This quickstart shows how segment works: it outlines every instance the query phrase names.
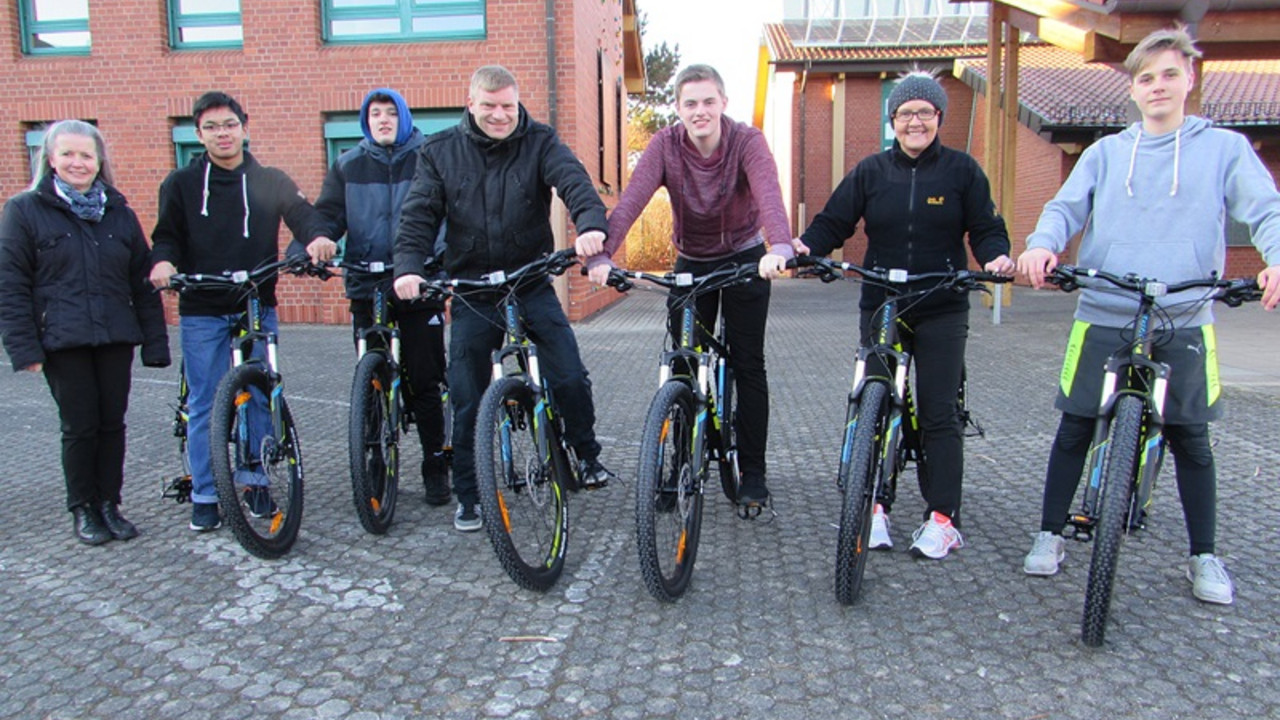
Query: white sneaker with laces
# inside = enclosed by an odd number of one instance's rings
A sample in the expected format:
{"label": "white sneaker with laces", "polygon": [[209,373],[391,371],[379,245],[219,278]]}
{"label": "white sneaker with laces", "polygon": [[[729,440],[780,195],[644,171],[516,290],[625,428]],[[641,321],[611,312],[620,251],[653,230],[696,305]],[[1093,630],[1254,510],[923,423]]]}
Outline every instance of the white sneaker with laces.
{"label": "white sneaker with laces", "polygon": [[1065,555],[1065,539],[1060,535],[1047,531],[1041,531],[1036,534],[1032,548],[1024,560],[1024,572],[1029,575],[1044,576],[1050,576],[1056,574]]}
{"label": "white sneaker with laces", "polygon": [[928,520],[919,527],[913,534],[913,542],[909,550],[917,558],[942,559],[953,549],[958,549],[964,547],[964,541],[959,531],[953,525],[950,518],[938,512],[933,512]]}
{"label": "white sneaker with laces", "polygon": [[893,543],[890,534],[891,523],[886,512],[881,504],[876,503],[873,509],[868,547],[873,550],[878,549],[889,549],[893,547]]}
{"label": "white sneaker with laces", "polygon": [[1193,596],[1204,602],[1227,605],[1233,604],[1234,589],[1232,581],[1222,561],[1212,554],[1206,553],[1189,557],[1187,579],[1192,582]]}

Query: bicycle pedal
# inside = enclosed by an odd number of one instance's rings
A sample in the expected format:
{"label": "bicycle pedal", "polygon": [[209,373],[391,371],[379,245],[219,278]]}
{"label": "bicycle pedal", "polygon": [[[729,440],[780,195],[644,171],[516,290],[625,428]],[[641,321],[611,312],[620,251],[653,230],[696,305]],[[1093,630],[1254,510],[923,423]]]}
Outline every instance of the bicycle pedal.
{"label": "bicycle pedal", "polygon": [[171,499],[180,504],[190,501],[192,489],[191,475],[177,476],[171,480],[162,479],[162,499]]}

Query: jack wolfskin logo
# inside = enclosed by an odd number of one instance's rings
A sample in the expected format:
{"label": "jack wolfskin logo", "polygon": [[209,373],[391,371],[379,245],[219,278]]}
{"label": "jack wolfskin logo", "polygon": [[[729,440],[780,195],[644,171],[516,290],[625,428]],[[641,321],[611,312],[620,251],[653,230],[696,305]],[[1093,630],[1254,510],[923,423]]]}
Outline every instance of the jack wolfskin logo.
{"label": "jack wolfskin logo", "polygon": [[945,201],[945,196],[931,196],[927,198],[927,204],[932,205],[943,205]]}

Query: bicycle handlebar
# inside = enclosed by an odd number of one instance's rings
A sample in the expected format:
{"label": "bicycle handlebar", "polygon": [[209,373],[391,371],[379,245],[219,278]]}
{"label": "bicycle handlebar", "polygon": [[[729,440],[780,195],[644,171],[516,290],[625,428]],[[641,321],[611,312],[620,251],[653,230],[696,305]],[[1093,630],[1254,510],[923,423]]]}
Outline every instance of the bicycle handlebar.
{"label": "bicycle handlebar", "polygon": [[691,273],[671,273],[659,274],[615,268],[610,269],[607,285],[616,289],[620,292],[626,292],[634,287],[634,280],[642,280],[668,289],[691,288],[692,294],[698,295],[750,282],[758,278],[757,266],[753,264],[736,264],[725,266],[704,275],[696,276]]}
{"label": "bicycle handlebar", "polygon": [[1080,278],[1101,279],[1120,289],[1134,293],[1142,297],[1153,300],[1162,296],[1196,288],[1211,288],[1221,290],[1212,299],[1223,302],[1231,307],[1237,307],[1247,301],[1261,300],[1262,292],[1254,278],[1222,279],[1215,274],[1208,278],[1194,279],[1171,284],[1151,278],[1143,278],[1134,273],[1118,275],[1097,268],[1086,268],[1065,264],[1056,266],[1045,279],[1066,292],[1071,292],[1081,287]]}
{"label": "bicycle handlebar", "polygon": [[578,263],[576,251],[571,247],[538,258],[515,270],[510,271],[498,270],[482,275],[479,279],[451,278],[439,280],[424,280],[420,285],[420,292],[431,297],[440,297],[453,294],[452,289],[496,289],[503,288],[514,289],[533,276],[550,275],[560,276],[570,267]]}
{"label": "bicycle handlebar", "polygon": [[842,277],[844,272],[855,272],[865,281],[888,288],[928,280],[942,280],[936,285],[928,288],[925,293],[941,287],[961,292],[984,288],[983,283],[1010,283],[1014,277],[985,271],[959,270],[933,271],[921,273],[910,273],[904,269],[867,268],[851,263],[834,261],[827,258],[802,255],[787,261],[787,268],[812,268],[812,272],[825,282],[830,282]]}
{"label": "bicycle handlebar", "polygon": [[225,271],[219,274],[195,273],[176,273],[169,278],[169,288],[180,292],[191,289],[204,288],[216,288],[231,289],[253,285],[282,271],[296,275],[310,275],[324,279],[331,276],[323,266],[313,264],[306,256],[295,256],[272,262],[251,270]]}

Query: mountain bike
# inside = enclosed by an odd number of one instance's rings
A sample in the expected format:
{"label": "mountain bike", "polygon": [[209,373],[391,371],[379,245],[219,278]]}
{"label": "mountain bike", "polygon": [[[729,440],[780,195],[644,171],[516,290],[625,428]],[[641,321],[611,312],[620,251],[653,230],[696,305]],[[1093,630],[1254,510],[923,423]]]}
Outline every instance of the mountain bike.
{"label": "mountain bike", "polygon": [[192,490],[192,477],[187,438],[189,419],[189,391],[185,369],[185,359],[179,364],[179,372],[177,404],[173,406],[174,414],[171,424],[173,436],[178,439],[180,460],[182,471],[178,476],[162,478],[161,498],[171,499],[180,504],[190,502]]}
{"label": "mountain bike", "polygon": [[[866,282],[886,288],[886,299],[871,316],[871,344],[857,348],[853,379],[847,402],[846,417],[837,473],[837,485],[843,496],[835,570],[835,593],[840,604],[851,605],[859,598],[866,563],[873,510],[876,502],[893,502],[898,478],[912,460],[922,487],[927,485],[928,465],[911,386],[912,357],[900,343],[900,316],[911,302],[940,291],[958,292],[987,291],[987,283],[1010,282],[1012,277],[966,270],[912,273],[899,269],[871,269],[827,259],[803,257],[799,264],[829,283],[850,271]],[[957,404],[959,416],[967,425],[971,424],[965,404],[965,382],[961,383]]]}
{"label": "mountain bike", "polygon": [[545,592],[562,574],[568,540],[569,520],[566,491],[578,491],[577,463],[565,442],[562,416],[540,367],[537,346],[526,333],[517,290],[547,280],[548,275],[561,275],[578,260],[572,248],[541,257],[515,270],[490,272],[478,280],[458,279],[427,281],[421,286],[427,295],[452,296],[455,302],[468,302],[468,296],[475,292],[489,300],[497,294],[505,331],[503,346],[492,353],[492,381],[480,400],[475,429],[475,470],[484,527],[502,567],[517,584],[526,589]]}
{"label": "mountain bike", "polygon": [[[220,274],[174,274],[169,286],[181,292],[198,288],[240,292],[246,305],[241,328],[231,347],[232,369],[219,381],[212,406],[210,426],[210,459],[221,512],[239,543],[250,553],[264,559],[275,559],[287,553],[295,542],[302,518],[304,473],[299,438],[283,393],[283,378],[278,368],[277,334],[264,330],[258,284],[282,271],[294,274],[316,274],[321,271],[304,258],[292,258],[263,265],[253,270]],[[266,360],[251,356],[257,342],[266,346]],[[266,418],[258,408],[266,406]]]}
{"label": "mountain bike", "polygon": [[1069,515],[1064,537],[1086,542],[1095,540],[1092,551],[1082,623],[1082,641],[1095,648],[1103,644],[1122,536],[1140,526],[1141,515],[1150,506],[1151,494],[1163,460],[1165,445],[1163,437],[1165,395],[1170,371],[1169,365],[1152,359],[1152,351],[1159,346],[1162,330],[1173,328],[1166,308],[1157,307],[1157,300],[1172,293],[1203,288],[1211,292],[1194,302],[1220,301],[1232,307],[1262,297],[1254,279],[1226,280],[1214,277],[1169,284],[1131,274],[1121,276],[1095,269],[1058,265],[1046,279],[1068,293],[1079,288],[1083,281],[1100,280],[1134,297],[1138,305],[1132,325],[1133,339],[1107,359],[1094,434],[1087,454],[1085,490],[1078,511]]}
{"label": "mountain bike", "polygon": [[[653,274],[612,268],[608,284],[622,291],[632,288],[634,280],[642,280],[676,292],[680,323],[674,349],[660,354],[658,390],[650,404],[642,430],[636,489],[636,537],[642,578],[648,591],[659,601],[673,602],[685,593],[691,579],[699,544],[705,488],[713,461],[718,468],[724,494],[736,504],[740,481],[734,428],[736,417],[733,374],[722,321],[715,335],[697,322],[696,303],[699,296],[754,281],[758,273],[756,264],[730,265],[698,277],[687,273]],[[761,507],[738,509],[743,518],[759,516]]]}
{"label": "mountain bike", "polygon": [[[368,276],[375,281],[372,302],[372,325],[361,330],[357,339],[357,363],[352,383],[348,435],[349,462],[354,504],[362,527],[371,534],[385,534],[392,523],[398,498],[400,438],[415,420],[405,397],[400,359],[401,346],[400,331],[390,313],[387,281],[392,277],[392,268],[381,262],[357,262],[336,259],[327,265],[349,273]],[[451,431],[451,415],[447,410],[447,389],[425,388],[430,392],[441,392],[445,423],[445,441],[444,454],[447,460]]]}

